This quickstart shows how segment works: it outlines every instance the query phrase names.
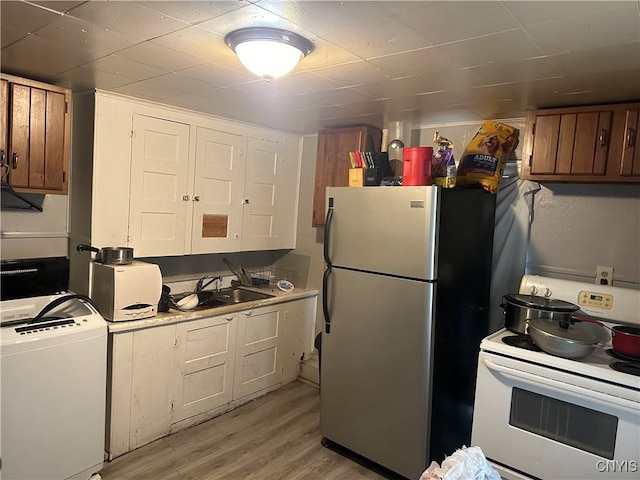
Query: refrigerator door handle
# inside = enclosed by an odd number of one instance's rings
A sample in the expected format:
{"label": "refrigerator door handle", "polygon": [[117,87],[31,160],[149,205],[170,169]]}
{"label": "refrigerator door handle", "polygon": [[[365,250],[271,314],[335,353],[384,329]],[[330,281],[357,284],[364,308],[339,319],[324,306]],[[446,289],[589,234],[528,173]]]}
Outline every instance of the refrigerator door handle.
{"label": "refrigerator door handle", "polygon": [[329,197],[329,206],[327,212],[325,221],[324,238],[324,258],[326,265],[331,266],[331,261],[329,255],[329,240],[330,236],[331,226],[333,215],[333,198]]}
{"label": "refrigerator door handle", "polygon": [[330,330],[331,320],[329,313],[328,304],[328,287],[329,277],[332,271],[331,265],[328,265],[325,270],[323,275],[322,292],[322,303],[323,313],[325,324],[325,330],[326,334],[330,334]]}

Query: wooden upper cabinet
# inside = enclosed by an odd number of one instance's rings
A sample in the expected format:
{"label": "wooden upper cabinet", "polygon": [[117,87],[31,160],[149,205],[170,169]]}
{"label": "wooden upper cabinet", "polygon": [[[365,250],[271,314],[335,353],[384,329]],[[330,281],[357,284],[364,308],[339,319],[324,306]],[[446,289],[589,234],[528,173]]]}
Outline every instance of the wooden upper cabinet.
{"label": "wooden upper cabinet", "polygon": [[68,178],[70,143],[70,122],[71,90],[13,76],[1,74],[2,84],[2,104],[3,120],[2,127],[3,142],[6,142],[6,166],[3,170],[4,179],[19,192],[58,194],[66,194],[68,190]]}
{"label": "wooden upper cabinet", "polygon": [[8,181],[8,171],[9,167],[7,162],[8,142],[8,98],[9,92],[8,81],[4,79],[0,79],[0,161],[2,181]]}
{"label": "wooden upper cabinet", "polygon": [[380,151],[382,132],[377,128],[369,126],[360,126],[344,128],[326,129],[318,131],[318,142],[316,164],[312,226],[317,227],[323,227],[325,222],[325,191],[327,186],[348,186],[348,173],[350,166],[348,152],[353,151],[371,151],[376,152]]}
{"label": "wooden upper cabinet", "polygon": [[640,104],[619,104],[534,111],[527,115],[524,150],[524,161],[521,176],[526,179],[545,182],[620,183],[638,183],[640,179],[640,170],[639,149],[635,146]]}

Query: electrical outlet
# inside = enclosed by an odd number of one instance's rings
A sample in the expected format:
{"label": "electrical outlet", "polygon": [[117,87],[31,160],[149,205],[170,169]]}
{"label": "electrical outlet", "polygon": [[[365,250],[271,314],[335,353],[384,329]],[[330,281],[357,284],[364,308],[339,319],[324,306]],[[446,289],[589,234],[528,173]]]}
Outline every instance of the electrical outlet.
{"label": "electrical outlet", "polygon": [[613,281],[613,267],[605,266],[597,266],[596,280],[595,283],[599,285],[606,285],[611,286]]}

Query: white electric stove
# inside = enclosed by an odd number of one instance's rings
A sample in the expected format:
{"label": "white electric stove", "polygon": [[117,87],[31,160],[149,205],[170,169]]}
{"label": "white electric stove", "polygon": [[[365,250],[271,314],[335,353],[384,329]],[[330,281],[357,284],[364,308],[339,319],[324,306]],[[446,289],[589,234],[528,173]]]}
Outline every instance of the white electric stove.
{"label": "white electric stove", "polygon": [[[529,337],[503,329],[485,338],[480,345],[473,423],[472,444],[479,447],[504,479],[616,479],[637,478],[640,473],[640,361],[615,357],[607,330],[597,325],[589,324],[601,343],[592,354],[580,359],[567,359],[547,354],[535,346]],[[595,317],[610,326],[621,324],[640,326],[640,291],[536,276],[523,276],[519,293],[540,295],[573,303],[580,307],[579,314]]]}

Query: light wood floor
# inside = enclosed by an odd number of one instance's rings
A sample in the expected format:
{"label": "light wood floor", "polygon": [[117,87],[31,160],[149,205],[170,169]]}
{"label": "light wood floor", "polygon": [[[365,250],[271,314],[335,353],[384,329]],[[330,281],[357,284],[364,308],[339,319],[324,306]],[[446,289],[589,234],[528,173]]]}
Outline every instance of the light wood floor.
{"label": "light wood floor", "polygon": [[326,480],[393,479],[394,475],[370,465],[365,466],[322,445],[319,430],[319,390],[301,382],[294,382],[219,417],[161,439],[115,459],[106,465],[100,473],[104,480],[245,480]]}

